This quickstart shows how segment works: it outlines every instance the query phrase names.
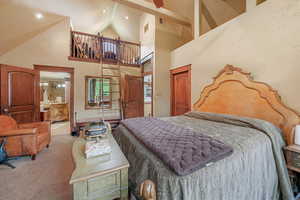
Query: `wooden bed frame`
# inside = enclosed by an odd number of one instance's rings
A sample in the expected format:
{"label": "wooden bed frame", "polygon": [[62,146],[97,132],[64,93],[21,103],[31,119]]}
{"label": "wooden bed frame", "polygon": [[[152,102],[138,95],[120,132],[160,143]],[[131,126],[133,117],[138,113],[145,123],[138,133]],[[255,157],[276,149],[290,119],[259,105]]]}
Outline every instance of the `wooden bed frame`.
{"label": "wooden bed frame", "polygon": [[[250,73],[245,72],[240,68],[234,67],[230,65],[226,65],[214,79],[213,83],[205,87],[201,93],[199,100],[194,105],[193,110],[205,112],[209,112],[235,115],[262,119],[272,123],[282,130],[284,138],[288,144],[293,144],[294,140],[294,129],[295,125],[300,124],[300,117],[297,112],[283,104],[276,90],[272,89],[267,83],[253,81]],[[156,200],[155,184],[151,181],[147,180],[141,184],[140,191],[140,195],[146,200]]]}

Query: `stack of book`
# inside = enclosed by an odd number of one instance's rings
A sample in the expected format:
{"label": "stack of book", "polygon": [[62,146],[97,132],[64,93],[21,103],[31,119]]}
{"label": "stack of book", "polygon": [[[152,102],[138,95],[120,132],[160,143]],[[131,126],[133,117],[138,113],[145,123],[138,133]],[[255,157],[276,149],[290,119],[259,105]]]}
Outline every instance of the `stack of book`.
{"label": "stack of book", "polygon": [[86,158],[92,158],[90,157],[100,156],[108,154],[112,153],[111,152],[111,148],[110,144],[109,139],[102,139],[98,141],[90,141],[86,142],[85,148],[85,152]]}

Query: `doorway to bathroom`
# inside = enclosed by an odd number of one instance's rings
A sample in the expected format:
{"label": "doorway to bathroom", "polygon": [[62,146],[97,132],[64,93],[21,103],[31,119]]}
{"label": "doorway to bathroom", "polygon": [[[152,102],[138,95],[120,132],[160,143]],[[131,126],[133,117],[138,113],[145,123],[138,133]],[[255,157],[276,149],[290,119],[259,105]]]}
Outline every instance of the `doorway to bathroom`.
{"label": "doorway to bathroom", "polygon": [[43,121],[50,121],[52,125],[51,126],[52,135],[70,134],[74,126],[74,69],[72,68],[64,67],[48,66],[34,65],[35,70],[39,71],[39,78],[40,114],[40,119]]}

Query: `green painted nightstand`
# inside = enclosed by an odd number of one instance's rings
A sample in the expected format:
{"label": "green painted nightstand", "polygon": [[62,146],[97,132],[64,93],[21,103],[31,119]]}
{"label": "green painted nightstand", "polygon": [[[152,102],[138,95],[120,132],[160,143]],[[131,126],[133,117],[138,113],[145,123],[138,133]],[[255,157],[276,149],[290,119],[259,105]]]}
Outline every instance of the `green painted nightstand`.
{"label": "green painted nightstand", "polygon": [[129,163],[111,134],[109,134],[109,138],[112,150],[111,155],[100,156],[88,159],[85,158],[84,152],[85,144],[85,140],[81,138],[77,139],[74,143],[72,152],[76,168],[71,177],[70,184],[73,184],[73,200],[111,200],[115,199],[128,200],[128,171]]}
{"label": "green painted nightstand", "polygon": [[289,173],[291,181],[295,191],[299,193],[296,199],[300,199],[300,195],[299,191],[300,189],[298,185],[300,181],[299,179],[300,175],[300,146],[298,145],[290,145],[284,148],[285,156],[287,163],[287,168],[289,169]]}

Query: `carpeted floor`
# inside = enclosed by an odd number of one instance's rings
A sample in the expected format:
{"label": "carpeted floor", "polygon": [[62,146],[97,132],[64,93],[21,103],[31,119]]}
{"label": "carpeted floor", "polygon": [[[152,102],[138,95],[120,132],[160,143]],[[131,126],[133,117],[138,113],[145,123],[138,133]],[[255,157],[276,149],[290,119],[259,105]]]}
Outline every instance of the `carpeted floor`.
{"label": "carpeted floor", "polygon": [[52,141],[49,149],[45,149],[37,155],[36,160],[32,161],[28,156],[15,161],[10,162],[16,166],[16,169],[7,168],[6,166],[0,165],[0,200],[67,200],[72,199],[72,188],[69,184],[69,180],[71,176],[74,167],[71,152],[72,145],[75,138],[68,135],[57,135],[52,137]]}
{"label": "carpeted floor", "polygon": [[52,124],[51,125],[51,134],[52,136],[61,135],[69,135],[70,133],[70,123],[69,121],[65,121],[63,122],[56,122]]}

